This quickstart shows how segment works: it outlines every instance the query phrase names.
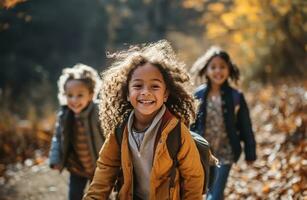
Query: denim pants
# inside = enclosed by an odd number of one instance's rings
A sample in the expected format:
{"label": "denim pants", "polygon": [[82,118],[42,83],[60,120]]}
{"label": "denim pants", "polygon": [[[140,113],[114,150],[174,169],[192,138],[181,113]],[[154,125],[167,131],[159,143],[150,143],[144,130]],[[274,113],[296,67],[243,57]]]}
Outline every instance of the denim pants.
{"label": "denim pants", "polygon": [[220,165],[220,167],[215,167],[216,178],[212,185],[209,189],[209,191],[207,195],[207,200],[223,200],[224,198],[224,190],[226,185],[230,170],[232,165],[230,164],[222,164],[224,165]]}
{"label": "denim pants", "polygon": [[83,177],[70,173],[69,182],[69,186],[68,199],[71,200],[82,200],[82,198],[84,194],[84,190],[86,186],[86,185],[89,180],[88,178]]}

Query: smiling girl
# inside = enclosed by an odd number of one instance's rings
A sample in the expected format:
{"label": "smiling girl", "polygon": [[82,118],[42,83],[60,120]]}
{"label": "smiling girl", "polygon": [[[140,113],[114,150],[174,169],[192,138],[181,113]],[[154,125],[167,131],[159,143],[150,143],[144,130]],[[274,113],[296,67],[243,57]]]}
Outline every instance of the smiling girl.
{"label": "smiling girl", "polygon": [[213,46],[202,56],[196,61],[191,70],[201,79],[206,78],[206,84],[201,85],[196,89],[195,96],[200,102],[199,109],[197,113],[196,121],[191,127],[192,130],[203,136],[209,141],[212,153],[218,158],[221,166],[215,168],[217,176],[216,180],[211,187],[207,196],[207,200],[219,200],[224,199],[223,193],[232,164],[238,161],[242,151],[241,140],[244,144],[245,159],[249,165],[256,159],[256,145],[249,114],[249,110],[243,94],[229,85],[229,80],[237,82],[239,78],[239,71],[237,67],[231,60],[227,52],[217,46]]}
{"label": "smiling girl", "polygon": [[[84,199],[108,199],[110,193],[121,168],[124,180],[118,194],[118,199],[155,199],[159,200],[168,199],[202,199],[204,176],[198,151],[186,125],[194,118],[194,101],[191,95],[187,92],[186,88],[189,84],[189,78],[182,63],[178,62],[172,49],[168,42],[160,41],[140,48],[135,47],[123,52],[118,53],[116,62],[103,74],[104,85],[101,94],[100,112],[102,121],[102,126],[107,139],[100,153],[94,177],[89,189]],[[169,154],[166,141],[171,131],[175,128],[177,123],[181,123],[181,146],[177,156],[178,163],[173,188],[170,183],[170,172],[173,165],[173,161]],[[116,140],[115,129],[120,124],[125,125],[121,144]]]}

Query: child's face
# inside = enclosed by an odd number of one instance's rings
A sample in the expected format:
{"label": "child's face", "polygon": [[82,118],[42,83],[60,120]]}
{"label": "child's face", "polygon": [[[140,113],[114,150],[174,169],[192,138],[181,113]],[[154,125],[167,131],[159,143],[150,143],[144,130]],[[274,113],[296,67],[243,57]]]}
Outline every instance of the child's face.
{"label": "child's face", "polygon": [[89,103],[92,99],[93,98],[93,94],[83,82],[79,80],[70,80],[66,82],[65,87],[65,93],[67,101],[67,105],[75,114],[79,114]]}
{"label": "child's face", "polygon": [[217,56],[215,56],[210,62],[207,67],[206,72],[206,74],[209,79],[211,83],[211,84],[220,86],[221,85],[228,79],[229,75],[229,68],[226,62],[221,57]]}
{"label": "child's face", "polygon": [[134,108],[135,112],[136,119],[148,120],[153,118],[162,106],[164,102],[166,102],[168,97],[168,93],[165,82],[161,73],[157,67],[149,63],[147,63],[142,66],[136,68],[131,77],[128,87],[129,90],[128,99]]}

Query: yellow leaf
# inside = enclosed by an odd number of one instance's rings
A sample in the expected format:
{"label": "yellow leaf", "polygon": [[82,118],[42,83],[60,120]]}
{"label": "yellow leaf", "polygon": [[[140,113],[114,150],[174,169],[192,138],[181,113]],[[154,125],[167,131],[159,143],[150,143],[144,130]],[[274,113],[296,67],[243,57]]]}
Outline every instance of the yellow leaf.
{"label": "yellow leaf", "polygon": [[217,24],[208,24],[207,29],[207,34],[209,38],[212,38],[220,36],[226,33],[226,30],[224,28],[223,29],[221,25]]}
{"label": "yellow leaf", "polygon": [[224,4],[220,3],[212,3],[214,4],[210,4],[208,7],[208,10],[212,12],[223,12],[224,10]]}
{"label": "yellow leaf", "polygon": [[239,43],[243,42],[243,35],[239,32],[237,32],[234,34],[233,35],[234,42]]}
{"label": "yellow leaf", "polygon": [[221,18],[224,24],[229,27],[233,27],[235,24],[236,17],[234,13],[226,13],[222,15]]}
{"label": "yellow leaf", "polygon": [[264,185],[262,189],[263,193],[267,193],[266,194],[270,192],[270,187],[267,183],[266,185]]}
{"label": "yellow leaf", "polygon": [[203,10],[204,6],[204,1],[202,0],[184,0],[182,4],[184,8],[190,9],[193,8],[197,10]]}

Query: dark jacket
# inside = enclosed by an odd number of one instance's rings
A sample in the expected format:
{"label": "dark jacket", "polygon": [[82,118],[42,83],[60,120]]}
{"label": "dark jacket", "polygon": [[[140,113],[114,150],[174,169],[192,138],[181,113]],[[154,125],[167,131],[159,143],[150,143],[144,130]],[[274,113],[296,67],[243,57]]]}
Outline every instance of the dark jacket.
{"label": "dark jacket", "polygon": [[[234,155],[234,159],[236,163],[241,155],[242,149],[240,142],[243,141],[244,145],[245,159],[248,161],[254,161],[256,158],[256,147],[254,135],[252,129],[251,121],[248,107],[243,94],[231,87],[230,87],[226,81],[221,88],[221,92],[222,104],[223,116],[226,130]],[[199,110],[198,110],[195,122],[191,127],[191,130],[205,137],[205,129],[207,97],[209,92],[209,86],[203,85],[199,86],[195,93],[195,98],[200,101]],[[235,106],[235,100],[234,96],[238,96],[238,104],[239,105]]]}
{"label": "dark jacket", "polygon": [[[73,112],[66,106],[61,106],[61,107],[57,115],[57,120],[55,129],[55,133],[52,139],[51,146],[49,154],[49,164],[51,165],[60,164],[61,170],[66,167],[67,161],[68,156],[71,151],[72,145],[72,135],[73,133],[72,128],[73,124],[74,116]],[[101,147],[104,141],[102,130],[100,126],[100,122],[99,117],[98,108],[97,104],[91,102],[85,110],[80,113],[80,118],[85,126],[86,132],[88,138],[90,150],[91,155],[94,166],[96,166],[96,161],[98,157]]]}

